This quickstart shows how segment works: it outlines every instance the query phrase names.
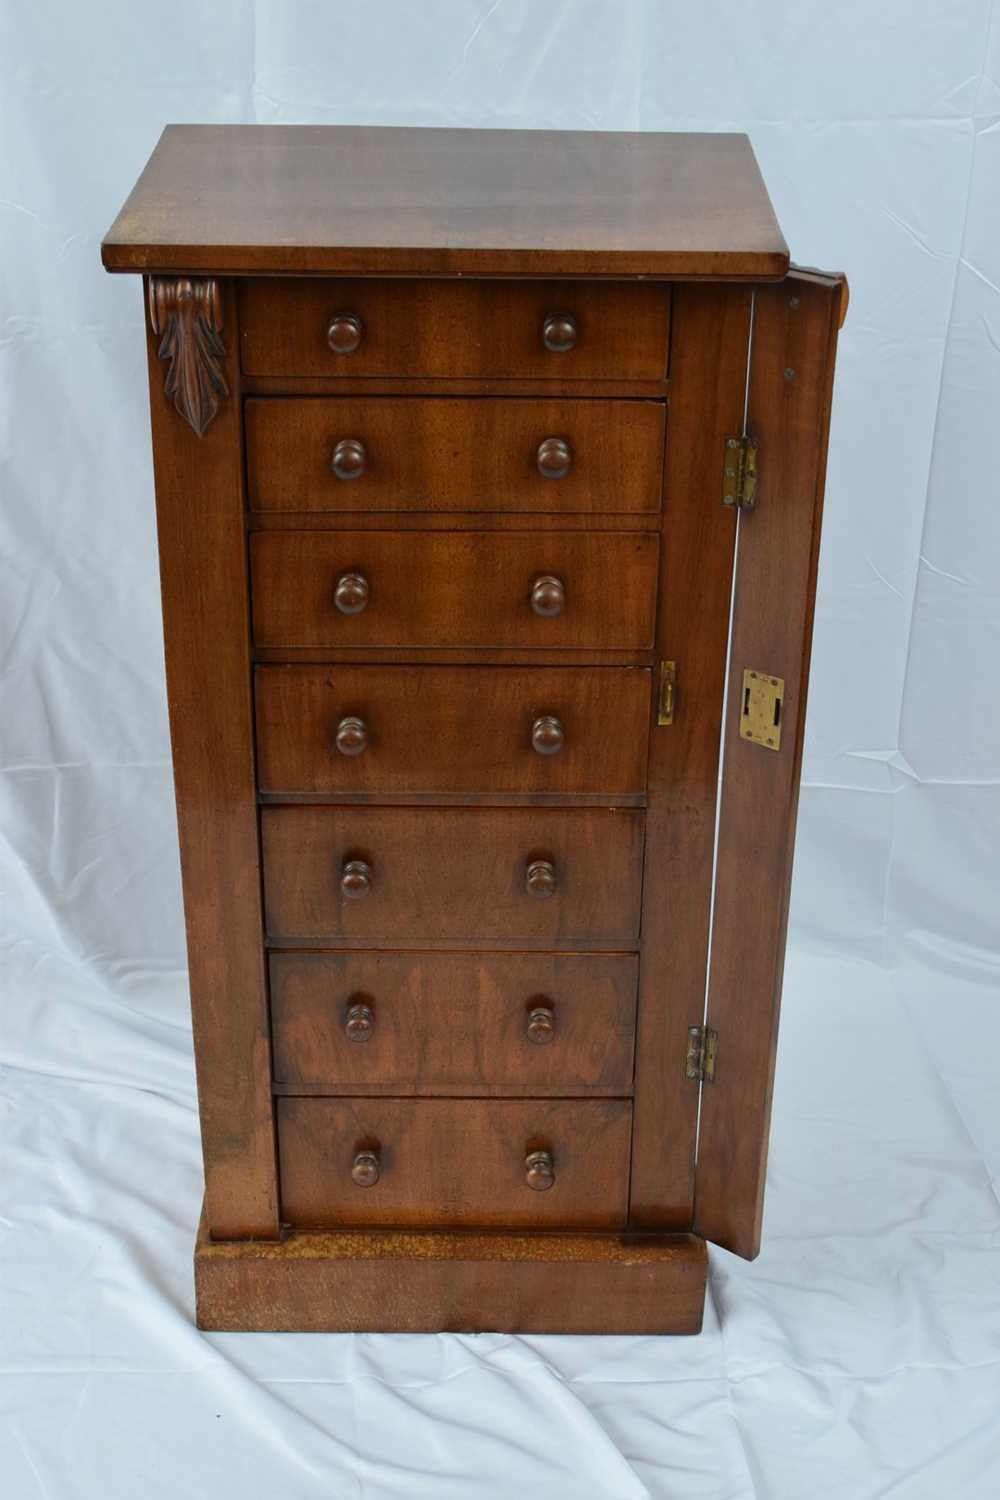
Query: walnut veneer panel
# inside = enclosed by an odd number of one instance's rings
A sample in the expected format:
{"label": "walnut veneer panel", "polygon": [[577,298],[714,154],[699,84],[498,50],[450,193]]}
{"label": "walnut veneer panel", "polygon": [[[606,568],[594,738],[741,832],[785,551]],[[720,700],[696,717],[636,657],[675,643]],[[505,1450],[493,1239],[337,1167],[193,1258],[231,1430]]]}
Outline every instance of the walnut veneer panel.
{"label": "walnut veneer panel", "polygon": [[264,807],[261,817],[267,933],[273,942],[316,945],[345,941],[354,945],[451,942],[474,946],[490,942],[631,943],[638,937],[644,814],[626,809],[462,809],[346,807]]}
{"label": "walnut veneer panel", "polygon": [[[642,650],[652,645],[659,538],[656,534],[568,533],[393,533],[358,530],[349,532],[273,532],[253,534],[250,544],[254,639],[261,647],[522,647],[536,650],[606,648]],[[368,602],[357,613],[344,614],[337,606],[337,588],[346,574],[362,575]],[[539,587],[549,589],[544,608],[558,606],[555,613],[538,614],[531,603]],[[561,602],[545,579],[555,579],[562,594]]]}
{"label": "walnut veneer panel", "polygon": [[[663,380],[667,368],[670,296],[669,284],[526,282],[325,279],[272,282],[250,280],[242,284],[240,294],[243,369],[252,376],[328,376],[354,379],[369,375],[434,379],[530,378],[554,381],[580,379]],[[546,344],[546,322],[551,319],[570,320],[571,347],[554,349]],[[358,320],[349,330],[350,350],[331,347],[330,324],[339,317]]]}
{"label": "walnut veneer panel", "polygon": [[257,668],[255,692],[259,787],[269,797],[316,795],[370,801],[407,795],[548,798],[566,795],[639,796],[644,792],[652,673],[640,668],[367,667],[345,666],[271,666]]}
{"label": "walnut veneer panel", "polygon": [[747,137],[741,134],[625,133],[443,129],[352,126],[169,125],[101,248],[108,270],[237,273],[420,273],[424,275],[781,278],[788,268],[788,253]]}
{"label": "walnut veneer panel", "polygon": [[540,514],[617,513],[655,515],[660,509],[665,405],[649,401],[371,397],[323,399],[256,399],[245,403],[250,505],[255,511],[316,512],[536,512]]}
{"label": "walnut veneer panel", "polygon": [[598,1092],[623,1095],[631,1092],[637,959],[622,954],[351,953],[273,953],[269,964],[275,1083],[290,1093],[306,1088],[331,1093],[409,1092],[538,1096]]}
{"label": "walnut veneer panel", "polygon": [[[388,1098],[312,1099],[286,1097],[276,1101],[283,1216],[294,1227],[372,1225],[600,1229],[622,1227],[627,1213],[630,1106],[625,1100],[405,1100]],[[360,1174],[355,1162],[361,1153],[376,1160]],[[548,1160],[529,1160],[536,1152]]]}

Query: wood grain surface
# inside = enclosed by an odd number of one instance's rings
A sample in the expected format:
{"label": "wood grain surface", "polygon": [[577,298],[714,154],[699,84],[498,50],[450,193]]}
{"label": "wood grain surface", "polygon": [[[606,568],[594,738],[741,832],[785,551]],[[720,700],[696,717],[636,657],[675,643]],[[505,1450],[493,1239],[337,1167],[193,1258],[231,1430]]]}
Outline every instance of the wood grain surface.
{"label": "wood grain surface", "polygon": [[647,795],[647,849],[645,869],[631,1197],[632,1223],[665,1228],[688,1228],[692,1222],[698,1087],[685,1080],[687,1028],[702,1021],[707,971],[720,734],[735,533],[734,515],[720,504],[725,436],[742,430],[751,294],[741,287],[690,287],[677,288],[669,443],[666,470],[657,637],[658,655],[677,664],[674,723],[665,727],[651,720]]}
{"label": "wood grain surface", "polygon": [[206,1212],[211,1231],[217,1237],[278,1234],[277,1186],[270,1081],[270,1051],[263,949],[251,700],[248,606],[234,300],[229,282],[219,288],[226,386],[230,392],[200,439],[166,393],[157,333],[147,326],[150,391],[166,666],[206,1188]]}
{"label": "wood grain surface", "polygon": [[[710,1239],[746,1257],[756,1256],[760,1243],[768,1138],[802,750],[834,360],[846,288],[843,277],[819,277],[814,273],[757,293],[748,421],[760,444],[761,461],[755,510],[741,515],[718,851],[718,869],[708,1015],[719,1036],[715,1083],[704,1088],[695,1197],[695,1227]],[[739,737],[744,668],[760,670],[785,680],[781,745],[777,753]],[[746,896],[752,882],[755,895],[749,910]]]}
{"label": "wood grain surface", "polygon": [[[330,1094],[425,1093],[550,1095],[631,1094],[637,961],[635,956],[612,954],[355,953],[272,953],[270,970],[275,1082],[282,1091],[320,1090]],[[346,1023],[351,1006],[365,1003],[372,1019],[363,1040],[350,1040]],[[542,1008],[552,1015],[548,1040],[532,1040],[532,1017]]]}
{"label": "wood grain surface", "polygon": [[[566,944],[633,943],[638,935],[644,814],[627,809],[551,808],[489,810],[466,808],[286,807],[261,810],[267,931],[274,943],[379,945],[454,942],[475,946],[489,942],[560,941]],[[343,864],[350,860],[364,860],[374,872],[370,892],[361,899],[344,898],[340,885]],[[526,889],[527,868],[536,859],[554,863],[558,889],[549,897],[531,896]]]}
{"label": "wood grain surface", "polygon": [[[657,514],[660,506],[664,417],[662,402],[598,400],[346,397],[329,399],[258,399],[245,403],[250,505],[256,511],[488,512]],[[538,465],[541,445],[555,437],[567,443],[572,460],[564,477],[543,477]],[[357,478],[338,478],[331,467],[334,450],[341,441],[362,443],[365,469]]]}
{"label": "wood grain surface", "polygon": [[[400,667],[343,665],[258,667],[255,694],[260,791],[268,797],[317,796],[374,801],[412,796],[555,798],[585,792],[604,798],[644,795],[651,688],[649,670],[633,668]],[[346,754],[337,749],[339,725],[357,720],[363,749],[348,744]]]}
{"label": "wood grain surface", "polygon": [[[255,643],[267,647],[379,647],[580,649],[645,649],[653,644],[659,540],[658,534],[550,533],[393,533],[354,531],[330,533],[302,532],[254,533],[250,545]],[[361,614],[341,615],[335,604],[336,581],[344,571],[360,571],[370,583],[371,601]],[[551,575],[565,583],[566,605],[557,616],[540,617],[530,606],[533,582]]]}
{"label": "wood grain surface", "polygon": [[781,278],[789,255],[745,134],[620,133],[409,128],[354,126],[169,125],[102,245],[103,263],[112,271],[180,270],[297,275],[314,273],[531,276]]}
{"label": "wood grain surface", "polygon": [[515,1333],[697,1334],[701,1329],[707,1264],[705,1242],[691,1235],[640,1235],[613,1233],[382,1230],[290,1233],[279,1242],[212,1243],[202,1220],[195,1257],[198,1326],[229,1331],[366,1332],[501,1331]]}
{"label": "wood grain surface", "polygon": [[[256,376],[324,376],[351,379],[374,375],[403,379],[503,378],[559,381],[576,379],[663,380],[667,366],[670,283],[514,282],[321,278],[317,280],[247,280],[239,288],[243,368]],[[336,353],[327,341],[330,320],[345,309],[357,316],[363,328],[358,347],[351,353]],[[545,345],[545,321],[553,314],[569,315],[576,331],[571,347],[555,351]]]}
{"label": "wood grain surface", "polygon": [[[594,1229],[621,1228],[627,1212],[630,1105],[622,1100],[468,1100],[369,1098],[337,1099],[282,1097],[276,1100],[283,1217],[294,1227],[326,1227],[356,1225]],[[554,1181],[546,1191],[534,1191],[526,1181],[526,1159],[534,1150],[545,1150],[552,1156]],[[371,1150],[379,1159],[379,1177],[372,1187],[357,1187],[351,1176],[352,1160],[359,1149]]]}

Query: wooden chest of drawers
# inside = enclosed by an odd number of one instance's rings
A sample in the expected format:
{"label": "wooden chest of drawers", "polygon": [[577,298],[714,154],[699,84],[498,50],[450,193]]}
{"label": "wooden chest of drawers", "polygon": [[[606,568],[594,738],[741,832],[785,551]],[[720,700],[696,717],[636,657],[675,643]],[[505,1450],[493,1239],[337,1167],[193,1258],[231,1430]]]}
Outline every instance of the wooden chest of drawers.
{"label": "wooden chest of drawers", "polygon": [[102,247],[108,269],[144,273],[166,653],[206,1178],[196,1262],[199,1322],[210,1328],[693,1332],[700,1326],[708,1238],[748,1256],[758,1247],[834,351],[847,293],[842,277],[794,271],[744,137],[171,126]]}

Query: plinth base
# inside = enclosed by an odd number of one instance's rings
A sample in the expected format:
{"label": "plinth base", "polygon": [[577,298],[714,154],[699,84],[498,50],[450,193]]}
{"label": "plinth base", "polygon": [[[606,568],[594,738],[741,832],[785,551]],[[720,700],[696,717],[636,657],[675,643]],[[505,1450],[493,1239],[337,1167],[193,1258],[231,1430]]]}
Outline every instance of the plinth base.
{"label": "plinth base", "polygon": [[368,1230],[294,1233],[279,1241],[212,1242],[202,1219],[194,1255],[198,1327],[221,1331],[370,1332],[499,1332],[581,1334],[695,1334],[702,1324],[707,1265],[705,1241],[689,1234],[521,1233],[498,1231]]}

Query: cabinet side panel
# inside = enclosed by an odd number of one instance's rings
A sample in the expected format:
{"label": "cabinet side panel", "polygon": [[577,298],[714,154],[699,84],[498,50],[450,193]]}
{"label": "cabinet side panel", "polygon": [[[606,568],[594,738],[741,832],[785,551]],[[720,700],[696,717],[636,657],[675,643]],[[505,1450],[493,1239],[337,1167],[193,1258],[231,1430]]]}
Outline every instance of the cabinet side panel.
{"label": "cabinet side panel", "polygon": [[[695,1221],[699,1234],[749,1259],[759,1250],[767,1148],[803,736],[835,343],[846,287],[842,278],[805,274],[757,291],[747,427],[759,443],[756,509],[741,514],[733,622],[708,1019],[719,1034],[714,1082],[704,1084],[696,1184]],[[746,669],[785,681],[778,750],[741,736]]]}
{"label": "cabinet side panel", "polygon": [[742,431],[751,297],[746,287],[683,285],[675,289],[656,647],[658,658],[676,662],[677,676],[673,724],[659,726],[655,702],[651,713],[630,1221],[640,1226],[686,1230],[692,1221],[695,1133],[699,1090],[684,1077],[687,1026],[701,1022],[704,1008],[720,738],[735,533],[734,513],[721,504],[725,437]]}
{"label": "cabinet side panel", "polygon": [[[210,329],[171,319],[190,283],[179,281],[154,286],[155,330],[147,313],[150,390],[166,666],[209,1227],[214,1238],[276,1237],[278,1230],[277,1193],[253,756],[248,599],[235,298],[230,282],[218,282],[216,298],[209,299],[210,283],[194,283],[217,327]],[[194,428],[207,420],[201,437]]]}

